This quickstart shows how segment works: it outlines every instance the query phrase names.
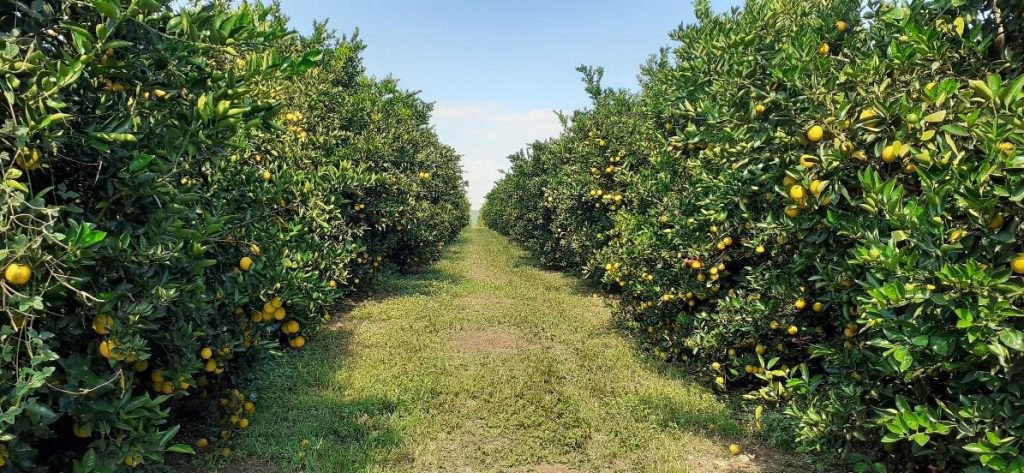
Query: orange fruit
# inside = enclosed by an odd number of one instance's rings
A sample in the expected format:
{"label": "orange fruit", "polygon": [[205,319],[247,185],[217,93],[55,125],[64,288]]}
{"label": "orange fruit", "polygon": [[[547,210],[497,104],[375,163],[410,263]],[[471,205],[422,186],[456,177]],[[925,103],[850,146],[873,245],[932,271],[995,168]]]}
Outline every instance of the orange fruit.
{"label": "orange fruit", "polygon": [[20,286],[27,284],[31,278],[32,270],[28,265],[17,263],[11,263],[5,268],[4,277],[11,285]]}
{"label": "orange fruit", "polygon": [[795,201],[799,201],[803,200],[805,196],[805,190],[801,185],[797,184],[790,187],[789,191],[789,195],[791,199]]}
{"label": "orange fruit", "polygon": [[107,359],[111,359],[113,355],[113,352],[117,344],[112,340],[102,340],[99,346],[99,352],[103,357]]}
{"label": "orange fruit", "polygon": [[109,329],[114,323],[113,319],[110,315],[106,314],[100,314],[93,320],[92,325],[94,332],[98,334],[105,335],[109,333]]}
{"label": "orange fruit", "polygon": [[1020,274],[1024,274],[1024,253],[1020,253],[1014,258],[1011,263],[1011,267],[1014,273]]}
{"label": "orange fruit", "polygon": [[817,143],[822,139],[824,135],[824,131],[822,127],[818,125],[813,125],[806,131],[806,135],[807,139],[813,143]]}

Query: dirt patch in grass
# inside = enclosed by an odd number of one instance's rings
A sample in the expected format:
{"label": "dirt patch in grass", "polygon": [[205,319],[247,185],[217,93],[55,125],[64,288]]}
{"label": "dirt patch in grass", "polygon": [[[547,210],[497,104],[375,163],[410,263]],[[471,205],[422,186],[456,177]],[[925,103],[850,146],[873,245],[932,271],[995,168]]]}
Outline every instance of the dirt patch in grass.
{"label": "dirt patch in grass", "polygon": [[825,465],[813,465],[808,463],[809,457],[794,455],[787,455],[774,450],[756,445],[752,445],[749,451],[731,458],[727,471],[731,473],[805,473],[827,471]]}
{"label": "dirt patch in grass", "polygon": [[521,336],[510,330],[502,328],[489,328],[485,329],[469,330],[456,333],[452,338],[451,345],[453,351],[457,353],[485,353],[511,351],[519,349],[529,344]]}

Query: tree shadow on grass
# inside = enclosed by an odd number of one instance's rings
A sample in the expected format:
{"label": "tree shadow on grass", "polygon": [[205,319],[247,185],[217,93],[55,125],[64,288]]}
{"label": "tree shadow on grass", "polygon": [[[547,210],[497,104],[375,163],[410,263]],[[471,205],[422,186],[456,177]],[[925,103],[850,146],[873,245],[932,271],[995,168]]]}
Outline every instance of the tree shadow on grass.
{"label": "tree shadow on grass", "polygon": [[[426,267],[413,269],[403,273],[392,271],[382,276],[371,291],[371,295],[366,299],[377,300],[418,295],[427,296],[435,295],[464,281],[464,277],[454,268],[447,264],[435,263]],[[466,234],[462,234],[458,239],[444,249],[441,261],[456,261],[461,259],[464,254],[467,241]],[[353,305],[357,305],[361,301],[356,301]]]}
{"label": "tree shadow on grass", "polygon": [[[229,446],[237,451],[226,461],[213,455],[204,455],[179,467],[177,471],[219,471],[223,473],[269,473],[306,471],[347,472],[371,471],[373,466],[397,462],[403,440],[389,422],[402,411],[402,406],[394,400],[380,397],[350,397],[344,384],[340,383],[337,374],[350,359],[354,343],[353,332],[345,324],[333,323],[321,330],[303,351],[268,357],[250,377],[255,380],[247,390],[258,407],[250,429],[230,443],[214,442],[210,449]],[[414,296],[433,296],[461,283],[464,279],[453,266],[444,262],[403,274],[393,270],[382,276],[366,299],[349,301],[335,317],[339,321],[362,302]],[[465,250],[466,239],[465,234],[445,250],[442,258],[447,261],[458,260]],[[303,447],[303,440],[309,440],[309,447]]]}
{"label": "tree shadow on grass", "polygon": [[[346,386],[339,384],[336,374],[346,362],[351,351],[353,335],[349,330],[340,329],[322,332],[302,353],[291,353],[264,365],[256,374],[257,380],[249,391],[255,393],[251,399],[257,404],[257,413],[252,419],[252,427],[235,442],[237,455],[217,470],[223,473],[266,473],[308,471],[365,472],[400,446],[403,440],[390,426],[389,419],[396,415],[401,406],[393,400],[377,397],[346,397]],[[308,446],[303,446],[304,440],[310,441]]]}

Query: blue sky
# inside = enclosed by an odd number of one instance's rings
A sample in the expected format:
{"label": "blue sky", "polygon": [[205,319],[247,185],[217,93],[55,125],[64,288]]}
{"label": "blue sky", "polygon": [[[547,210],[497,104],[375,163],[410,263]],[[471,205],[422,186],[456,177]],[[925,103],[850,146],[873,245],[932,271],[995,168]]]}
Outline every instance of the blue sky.
{"label": "blue sky", "polygon": [[[421,97],[436,104],[433,122],[442,140],[462,153],[471,202],[475,209],[507,163],[506,157],[532,141],[557,135],[560,129],[554,110],[572,111],[589,103],[575,67],[582,64],[605,67],[605,86],[636,88],[639,66],[661,47],[671,44],[667,34],[681,23],[694,22],[692,3],[685,1],[655,0],[519,0],[511,1],[459,0],[354,0],[346,2],[326,0],[282,0],[282,5],[297,30],[308,31],[314,19],[330,18],[329,25],[340,33],[349,33],[357,27],[368,48],[363,57],[369,73],[377,76],[394,75],[406,89],[421,90]],[[740,2],[733,0],[712,0],[715,11],[724,11]]]}

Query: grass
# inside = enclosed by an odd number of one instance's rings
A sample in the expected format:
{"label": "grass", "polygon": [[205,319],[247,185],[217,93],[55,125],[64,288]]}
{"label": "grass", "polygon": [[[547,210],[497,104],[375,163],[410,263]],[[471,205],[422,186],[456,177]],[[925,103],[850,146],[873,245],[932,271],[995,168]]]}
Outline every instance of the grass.
{"label": "grass", "polygon": [[[741,431],[730,419],[728,408],[709,391],[687,380],[683,375],[640,357],[616,329],[602,300],[577,291],[571,278],[524,264],[523,254],[489,229],[469,229],[441,263],[428,272],[389,281],[382,296],[363,303],[313,340],[304,350],[268,367],[255,389],[258,408],[251,428],[236,440],[231,462],[220,469],[225,472],[578,472],[798,471],[792,468],[773,470],[770,451],[762,448],[757,455],[730,458],[725,446]],[[312,447],[301,448],[301,439],[312,440]]]}

